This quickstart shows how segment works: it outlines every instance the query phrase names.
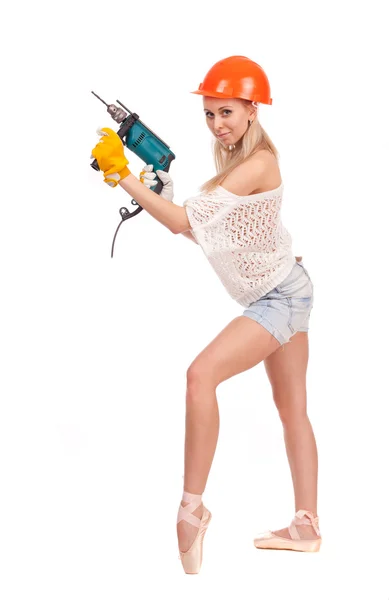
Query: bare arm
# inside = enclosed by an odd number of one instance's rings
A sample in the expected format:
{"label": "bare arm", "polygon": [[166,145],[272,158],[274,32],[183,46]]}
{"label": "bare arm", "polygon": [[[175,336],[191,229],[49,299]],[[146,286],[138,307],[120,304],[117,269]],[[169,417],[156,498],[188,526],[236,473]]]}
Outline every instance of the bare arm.
{"label": "bare arm", "polygon": [[193,240],[192,241],[198,245],[198,243],[191,232],[189,231],[183,231],[182,234],[183,235],[189,239]]}

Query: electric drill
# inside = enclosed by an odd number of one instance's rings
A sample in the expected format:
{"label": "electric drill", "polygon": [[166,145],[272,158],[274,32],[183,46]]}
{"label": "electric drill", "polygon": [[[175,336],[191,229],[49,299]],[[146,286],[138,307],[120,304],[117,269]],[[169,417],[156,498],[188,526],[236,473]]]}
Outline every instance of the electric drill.
{"label": "electric drill", "polygon": [[[107,106],[107,111],[116,122],[120,123],[120,127],[117,133],[124,145],[137,155],[147,165],[153,165],[153,171],[160,170],[168,172],[172,161],[176,158],[174,154],[166,143],[141,121],[136,113],[133,113],[118,100],[117,101],[122,108],[117,107],[113,104],[109,105],[96,94],[92,91],[97,98]],[[115,240],[118,230],[123,221],[133,217],[140,213],[144,209],[132,198],[131,204],[139,207],[135,210],[131,214],[126,207],[122,207],[119,211],[122,218],[115,233],[112,245],[111,258],[113,257],[113,252]],[[163,185],[162,181],[156,176],[157,184],[153,187],[153,191],[158,194],[161,192]],[[96,158],[91,164],[92,168],[98,171],[100,170]]]}

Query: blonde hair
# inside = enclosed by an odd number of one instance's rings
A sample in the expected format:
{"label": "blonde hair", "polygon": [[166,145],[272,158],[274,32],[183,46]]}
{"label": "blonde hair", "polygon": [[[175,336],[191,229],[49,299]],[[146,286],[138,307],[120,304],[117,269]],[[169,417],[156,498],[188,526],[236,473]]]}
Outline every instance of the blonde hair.
{"label": "blonde hair", "polygon": [[[214,190],[233,170],[236,167],[253,155],[258,150],[264,148],[269,150],[276,158],[279,162],[279,154],[274,144],[256,117],[255,117],[242,137],[232,150],[224,146],[218,139],[214,139],[212,150],[217,174],[200,186],[200,192],[208,193]],[[252,104],[258,105],[248,100],[240,100],[248,106]]]}

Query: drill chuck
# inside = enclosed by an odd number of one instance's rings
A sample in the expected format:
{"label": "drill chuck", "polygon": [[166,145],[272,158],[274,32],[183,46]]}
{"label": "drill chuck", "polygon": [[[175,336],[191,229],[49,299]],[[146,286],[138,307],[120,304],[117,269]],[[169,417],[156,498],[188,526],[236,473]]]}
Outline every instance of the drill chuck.
{"label": "drill chuck", "polygon": [[116,122],[121,123],[126,119],[128,115],[127,114],[123,109],[119,108],[113,104],[112,104],[108,106],[107,111]]}

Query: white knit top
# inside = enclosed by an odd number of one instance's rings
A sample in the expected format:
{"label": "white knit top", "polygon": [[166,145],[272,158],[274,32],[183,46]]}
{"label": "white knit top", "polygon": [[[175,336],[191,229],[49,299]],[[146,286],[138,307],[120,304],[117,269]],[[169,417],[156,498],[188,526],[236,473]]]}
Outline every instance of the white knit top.
{"label": "white knit top", "polygon": [[192,233],[213,268],[231,297],[244,307],[257,300],[282,282],[292,269],[295,263],[295,258],[292,252],[292,237],[283,225],[281,219],[281,212],[283,189],[283,182],[279,187],[273,190],[246,196],[239,196],[220,186],[210,193],[201,193],[186,200],[183,204],[186,210]]}

